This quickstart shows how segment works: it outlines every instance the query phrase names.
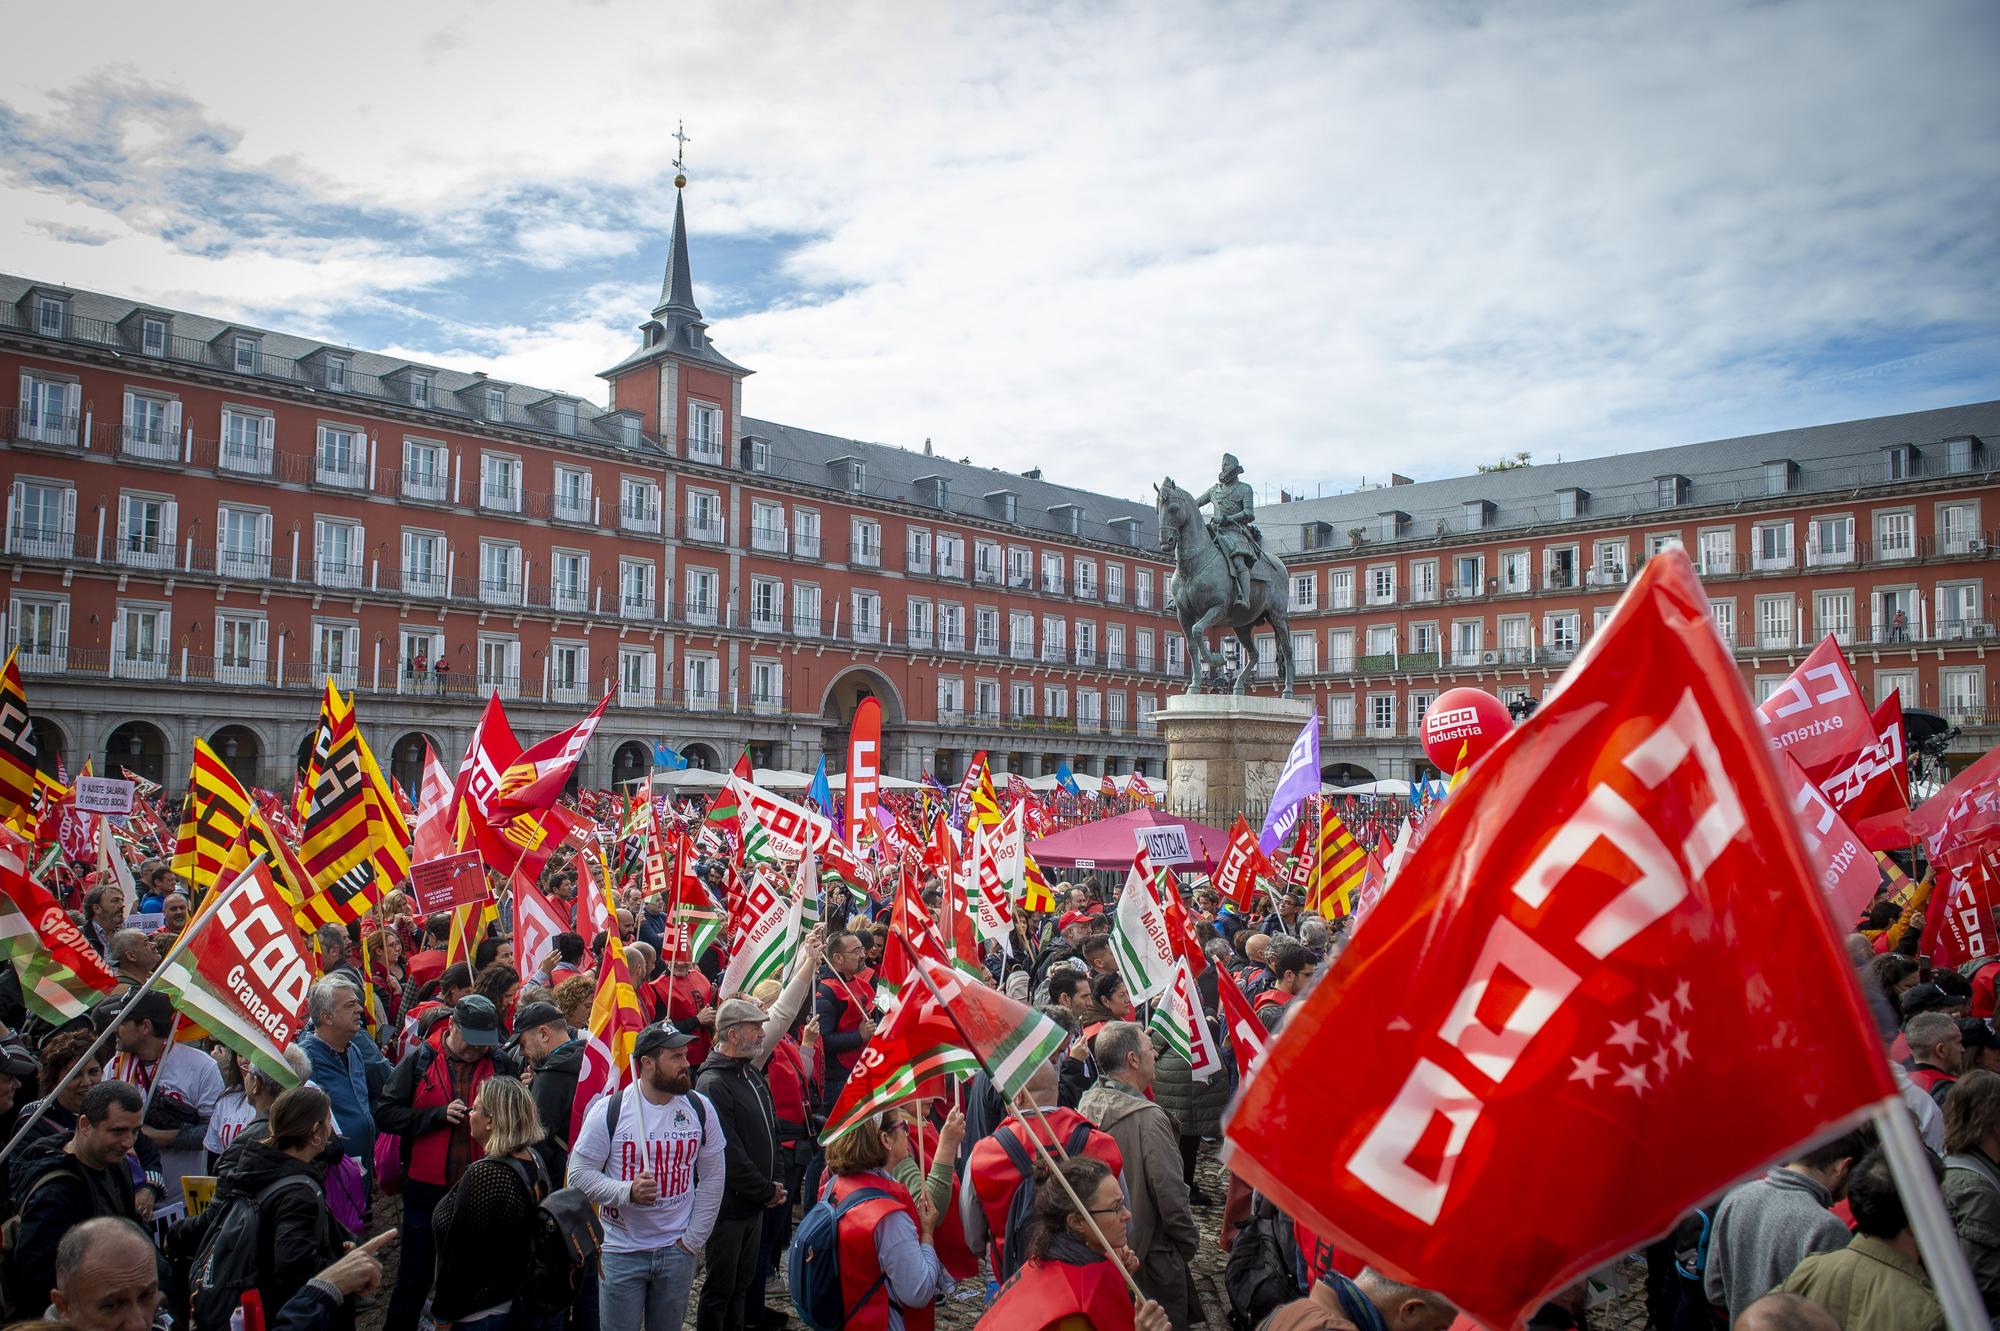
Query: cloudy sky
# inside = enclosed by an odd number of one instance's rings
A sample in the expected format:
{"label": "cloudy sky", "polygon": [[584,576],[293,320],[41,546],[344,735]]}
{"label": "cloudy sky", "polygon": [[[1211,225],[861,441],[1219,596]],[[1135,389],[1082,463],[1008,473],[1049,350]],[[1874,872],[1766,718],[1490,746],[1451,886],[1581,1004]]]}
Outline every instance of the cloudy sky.
{"label": "cloudy sky", "polygon": [[1260,487],[1334,491],[1390,471],[1443,476],[1518,450],[1551,460],[2000,397],[2000,11],[1988,0],[1677,0],[1667,3],[1344,0],[1295,4],[403,3],[194,21],[177,5],[41,5],[11,12],[9,76],[0,91],[0,268],[592,396],[657,298],[672,210],[673,128],[686,120],[697,292],[721,349],[752,369],[745,409],[758,417],[957,455],[1131,495],[1162,471],[1202,472],[1233,448]]}

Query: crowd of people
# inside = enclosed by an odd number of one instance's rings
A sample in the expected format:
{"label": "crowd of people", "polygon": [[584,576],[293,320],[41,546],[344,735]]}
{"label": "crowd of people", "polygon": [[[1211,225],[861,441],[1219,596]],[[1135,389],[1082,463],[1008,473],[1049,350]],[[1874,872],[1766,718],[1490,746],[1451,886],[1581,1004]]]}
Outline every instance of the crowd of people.
{"label": "crowd of people", "polygon": [[[1206,1078],[1156,1036],[1134,1007],[1111,942],[1112,906],[1093,885],[1055,883],[1057,911],[1017,916],[1010,948],[987,948],[991,984],[1062,1027],[1063,1044],[1007,1104],[982,1074],[828,1137],[823,1128],[885,1016],[876,981],[890,942],[886,906],[832,889],[789,974],[740,993],[721,993],[726,937],[692,960],[668,958],[670,921],[635,881],[615,894],[617,934],[642,1017],[623,1090],[578,1107],[575,1090],[594,1051],[588,1026],[610,935],[583,936],[577,863],[559,854],[541,880],[570,925],[519,972],[512,937],[498,924],[453,950],[449,917],[424,918],[397,892],[355,924],[320,929],[305,1030],[286,1051],[289,1079],[185,1030],[169,997],[145,986],[191,909],[165,865],[142,867],[138,902],[107,883],[78,884],[77,923],[121,983],[85,1015],[57,1025],[30,1011],[12,968],[0,968],[1,1292],[11,1317],[91,1331],[160,1326],[350,1328],[364,1307],[389,1331],[623,1331],[627,1328],[772,1331],[826,1314],[766,1293],[780,1274],[795,1297],[824,1263],[837,1324],[863,1331],[926,1331],[949,1301],[993,1331],[1054,1327],[1177,1331],[1224,1315],[1233,1331],[1447,1331],[1458,1315],[1449,1298],[1366,1266],[1228,1176],[1221,1196],[1198,1185],[1198,1164],[1237,1090],[1234,1058]],[[1646,1251],[1648,1324],[1659,1330],[1942,1327],[1940,1308],[1874,1131],[1862,1126],[1824,1142],[1716,1199]],[[2000,1040],[1992,1026],[1996,969],[1934,972],[1916,953],[1921,900],[1881,903],[1851,940],[1857,971],[1990,1313],[2000,1315]],[[1275,884],[1263,917],[1236,912],[1197,879],[1187,901],[1207,964],[1195,987],[1217,1046],[1232,1046],[1218,987],[1227,973],[1266,1030],[1276,1032],[1342,944],[1342,931]],[[561,1218],[563,1195],[592,1213],[588,1256],[551,1295],[536,1236]],[[1207,1232],[1227,1254],[1225,1310],[1205,1305],[1191,1272]],[[1581,1285],[1538,1309],[1532,1327],[1583,1326]],[[698,869],[723,896],[725,864]]]}

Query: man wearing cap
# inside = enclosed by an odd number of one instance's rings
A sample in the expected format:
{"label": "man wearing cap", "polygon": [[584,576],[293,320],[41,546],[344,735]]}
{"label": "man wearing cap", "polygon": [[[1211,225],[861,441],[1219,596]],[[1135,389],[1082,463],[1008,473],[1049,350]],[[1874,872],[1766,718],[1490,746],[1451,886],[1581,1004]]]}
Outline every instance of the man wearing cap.
{"label": "man wearing cap", "polygon": [[159,1149],[165,1198],[181,1197],[180,1179],[186,1174],[204,1174],[206,1163],[204,1140],[209,1120],[225,1088],[213,1056],[188,1044],[168,1041],[176,1020],[171,1000],[159,991],[148,991],[126,1010],[116,1033],[118,1052],[103,1069],[104,1080],[128,1082],[149,1099],[144,1123],[139,1132]]}
{"label": "man wearing cap", "polygon": [[569,1182],[598,1205],[604,1229],[598,1312],[602,1327],[676,1331],[683,1325],[698,1254],[710,1238],[723,1197],[729,1143],[715,1106],[694,1091],[686,1053],[694,1038],[668,1025],[654,1024],[641,1031],[632,1049],[633,1081],[617,1097],[599,1097],[585,1114],[569,1163]]}
{"label": "man wearing cap", "polygon": [[514,1040],[520,1059],[531,1069],[529,1086],[546,1134],[537,1149],[552,1180],[564,1177],[570,1147],[569,1134],[576,1085],[588,1037],[572,1033],[561,1010],[552,1002],[536,1001],[517,1007],[513,1028]]}
{"label": "man wearing cap", "polygon": [[494,1075],[518,1076],[520,1066],[512,1053],[500,1047],[499,1015],[490,999],[475,993],[458,999],[449,1021],[441,1021],[397,1064],[375,1109],[378,1130],[404,1138],[406,1166],[401,1233],[401,1262],[384,1325],[387,1331],[413,1331],[434,1278],[436,1258],[431,1214],[437,1203],[482,1150],[469,1131],[468,1114],[482,1084]]}
{"label": "man wearing cap", "polygon": [[[788,1204],[789,1198],[777,1175],[777,1122],[774,1104],[759,1064],[768,1016],[754,1001],[737,995],[721,1002],[715,1017],[715,1044],[700,1076],[699,1089],[712,1102],[727,1141],[727,1171],[719,1215],[706,1250],[706,1277],[697,1313],[697,1331],[722,1331],[745,1326],[748,1303],[754,1296],[757,1254],[765,1209]],[[841,944],[859,958],[858,940],[843,934]]]}

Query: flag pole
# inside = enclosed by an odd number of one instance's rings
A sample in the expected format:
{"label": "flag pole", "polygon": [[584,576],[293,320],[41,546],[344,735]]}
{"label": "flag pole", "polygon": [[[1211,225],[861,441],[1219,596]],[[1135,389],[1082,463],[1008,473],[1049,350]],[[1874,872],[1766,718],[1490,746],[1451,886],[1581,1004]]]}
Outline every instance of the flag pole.
{"label": "flag pole", "polygon": [[1889,1168],[1903,1203],[1926,1270],[1929,1274],[1950,1331],[1981,1331],[1992,1326],[1934,1176],[1931,1158],[1917,1134],[1903,1101],[1899,1097],[1881,1102],[1872,1113]]}
{"label": "flag pole", "polygon": [[[1051,1175],[1097,1239],[1107,1259],[1120,1273],[1137,1303],[1144,1304],[1147,1298],[1108,1241],[1095,1216],[1063,1175],[1048,1147],[1037,1134],[1029,1132],[1030,1144],[1049,1167]],[[922,966],[921,960],[899,935],[892,935],[910,951],[913,972],[926,988],[940,1009],[951,1022],[982,1071],[997,1085],[991,1067]],[[1034,1105],[1037,1115],[1046,1127],[1046,1117],[1041,1115],[1039,1105]]]}
{"label": "flag pole", "polygon": [[104,1044],[124,1022],[140,998],[154,987],[166,969],[187,947],[200,930],[214,915],[222,903],[237,893],[246,876],[262,859],[261,855],[254,858],[226,889],[212,895],[204,910],[194,917],[172,944],[154,972],[132,991],[114,1020],[106,1025],[86,1052],[74,1062],[50,1092],[41,1098],[34,1111],[18,1126],[14,1135],[0,1150],[0,1162],[4,1162],[20,1144],[86,1064],[94,1060]]}

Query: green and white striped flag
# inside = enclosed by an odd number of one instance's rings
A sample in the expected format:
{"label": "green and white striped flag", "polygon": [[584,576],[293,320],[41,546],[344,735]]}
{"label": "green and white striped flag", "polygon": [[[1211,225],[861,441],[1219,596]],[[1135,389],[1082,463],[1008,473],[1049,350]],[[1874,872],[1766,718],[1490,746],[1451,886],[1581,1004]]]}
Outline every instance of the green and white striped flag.
{"label": "green and white striped flag", "polygon": [[1185,958],[1175,958],[1171,982],[1153,1011],[1148,1024],[1150,1029],[1161,1036],[1169,1050],[1191,1066],[1194,1080],[1205,1081],[1222,1069],[1220,1054],[1202,1010],[1192,974]]}
{"label": "green and white striped flag", "polygon": [[70,970],[56,962],[45,952],[14,955],[11,960],[19,977],[25,1006],[28,1010],[54,1026],[59,1026],[89,1012],[105,995],[87,985]]}
{"label": "green and white striped flag", "polygon": [[1151,880],[1151,867],[1142,848],[1135,858],[1118,901],[1110,937],[1112,951],[1133,1003],[1150,1002],[1168,990],[1174,979],[1175,955],[1169,938],[1164,915]]}
{"label": "green and white striped flag", "polygon": [[801,933],[802,902],[799,896],[778,891],[782,880],[773,867],[765,866],[753,878],[745,893],[743,921],[748,925],[739,931],[717,993],[723,998],[748,993],[765,979],[781,978],[798,950]]}

